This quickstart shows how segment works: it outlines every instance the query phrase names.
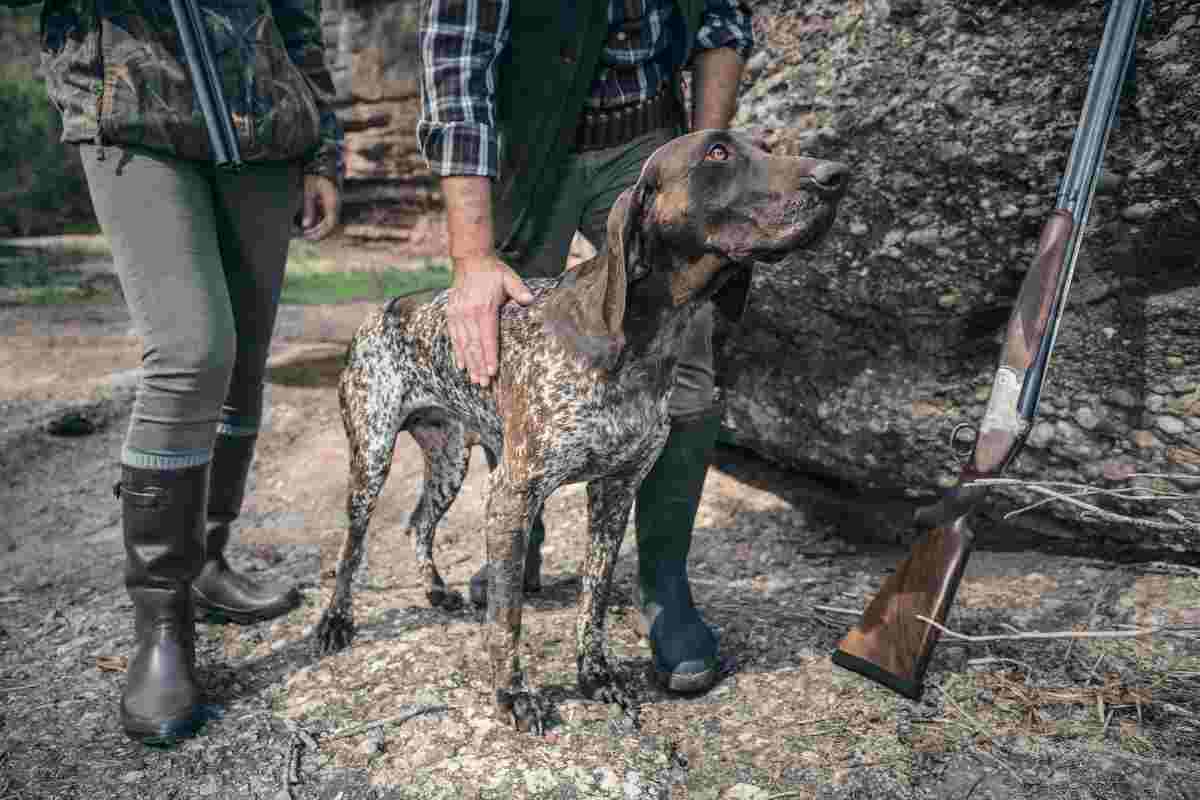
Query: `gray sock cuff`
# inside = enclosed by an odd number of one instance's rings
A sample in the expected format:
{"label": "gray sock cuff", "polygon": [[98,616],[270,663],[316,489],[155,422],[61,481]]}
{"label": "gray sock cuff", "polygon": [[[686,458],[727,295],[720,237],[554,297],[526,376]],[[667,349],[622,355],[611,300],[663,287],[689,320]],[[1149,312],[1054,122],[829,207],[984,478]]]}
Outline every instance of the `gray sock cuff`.
{"label": "gray sock cuff", "polygon": [[211,450],[167,450],[147,451],[125,446],[121,454],[121,462],[125,465],[140,469],[171,470],[183,469],[207,464],[212,458]]}

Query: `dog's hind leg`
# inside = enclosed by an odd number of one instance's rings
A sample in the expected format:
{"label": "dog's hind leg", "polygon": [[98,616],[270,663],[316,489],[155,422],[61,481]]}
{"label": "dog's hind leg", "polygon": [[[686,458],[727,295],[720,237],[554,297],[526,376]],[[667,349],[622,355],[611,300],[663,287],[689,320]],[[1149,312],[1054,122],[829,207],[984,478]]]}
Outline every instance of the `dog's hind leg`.
{"label": "dog's hind leg", "polygon": [[335,652],[349,645],[355,633],[352,602],[353,579],[363,557],[367,530],[379,496],[390,472],[395,441],[400,425],[398,411],[390,404],[375,402],[368,408],[358,402],[364,397],[379,398],[356,390],[361,374],[348,371],[343,376],[339,392],[343,420],[350,451],[350,471],[347,502],[348,528],[341,547],[332,597],[315,631],[316,647],[319,653]]}
{"label": "dog's hind leg", "polygon": [[591,699],[620,705],[636,726],[638,719],[637,701],[609,663],[606,647],[605,622],[613,572],[641,476],[622,476],[598,479],[588,483],[589,517],[591,540],[583,570],[577,622],[577,676],[580,693]]}
{"label": "dog's hind leg", "polygon": [[453,610],[463,606],[462,594],[448,590],[433,561],[433,545],[437,525],[459,492],[469,466],[471,445],[476,437],[468,437],[463,424],[457,420],[439,416],[420,415],[405,426],[423,451],[425,463],[424,484],[418,503],[410,518],[407,532],[413,536],[418,569],[426,588],[426,596],[432,606]]}

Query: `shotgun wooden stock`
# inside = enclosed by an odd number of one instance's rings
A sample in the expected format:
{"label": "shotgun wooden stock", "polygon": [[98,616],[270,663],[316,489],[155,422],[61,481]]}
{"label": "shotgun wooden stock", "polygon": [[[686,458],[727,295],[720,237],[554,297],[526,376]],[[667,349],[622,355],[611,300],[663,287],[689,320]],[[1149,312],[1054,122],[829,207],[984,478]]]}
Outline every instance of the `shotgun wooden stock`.
{"label": "shotgun wooden stock", "polygon": [[1069,212],[1057,208],[1043,228],[1038,255],[1028,271],[1010,318],[987,410],[979,429],[972,456],[960,474],[959,485],[936,505],[917,510],[916,524],[932,528],[913,547],[909,556],[886,581],[867,608],[860,623],[845,636],[832,656],[834,663],[857,672],[913,700],[921,697],[924,675],[938,639],[938,630],[916,618],[920,615],[944,624],[970,555],[974,539],[966,518],[987,490],[972,482],[980,477],[999,475],[1011,462],[1025,441],[1031,423],[1019,414],[1019,396],[1048,331],[1073,224]]}
{"label": "shotgun wooden stock", "polygon": [[917,509],[914,522],[926,531],[866,609],[861,622],[842,639],[832,657],[834,663],[859,673],[911,699],[920,699],[926,670],[938,639],[938,629],[916,618],[920,616],[944,624],[972,550],[973,536],[966,520],[988,490],[977,480],[1002,474],[1019,453],[1032,426],[1102,164],[1104,151],[1134,50],[1135,39],[1145,0],[1116,0],[1110,6],[1103,37],[1053,213],[1042,228],[1037,254],[1027,273],[1009,319],[987,409],[977,431],[972,452],[959,477],[959,484],[933,506]]}

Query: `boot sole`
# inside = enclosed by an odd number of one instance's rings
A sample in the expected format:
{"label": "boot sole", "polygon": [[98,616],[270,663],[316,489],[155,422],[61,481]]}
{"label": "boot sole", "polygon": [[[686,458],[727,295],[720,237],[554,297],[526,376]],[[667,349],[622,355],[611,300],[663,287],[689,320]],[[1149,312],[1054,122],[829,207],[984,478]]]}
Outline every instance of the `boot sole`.
{"label": "boot sole", "polygon": [[193,596],[196,621],[208,624],[222,624],[251,625],[275,619],[286,614],[300,606],[302,601],[298,592],[290,592],[286,602],[276,607],[253,612],[227,608],[211,604],[200,594],[193,590]]}
{"label": "boot sole", "polygon": [[[680,673],[664,670],[653,664],[653,674],[658,684],[663,688],[673,692],[684,693],[697,693],[706,691],[716,684],[719,670],[712,668],[694,673]],[[650,642],[650,628],[644,614],[637,613],[634,620],[634,628],[642,638]],[[635,603],[640,606],[640,599],[635,593]]]}
{"label": "boot sole", "polygon": [[208,718],[202,706],[196,706],[187,717],[163,722],[132,717],[122,707],[121,722],[124,733],[130,738],[149,746],[170,746],[178,740],[192,737],[204,726]]}
{"label": "boot sole", "polygon": [[685,693],[697,693],[707,691],[716,683],[717,675],[717,670],[711,669],[698,673],[679,673],[662,670],[655,666],[654,671],[655,677],[660,686],[672,692]]}

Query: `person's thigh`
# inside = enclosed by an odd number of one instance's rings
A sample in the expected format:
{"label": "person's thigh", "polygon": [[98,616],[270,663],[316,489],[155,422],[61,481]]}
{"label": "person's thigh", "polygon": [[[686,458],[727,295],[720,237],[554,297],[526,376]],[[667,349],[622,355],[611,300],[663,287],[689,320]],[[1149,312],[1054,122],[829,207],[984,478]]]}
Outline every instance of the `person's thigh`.
{"label": "person's thigh", "polygon": [[621,146],[584,154],[582,158],[586,164],[589,193],[582,207],[580,230],[598,251],[603,249],[606,237],[608,216],[617,199],[624,190],[633,186],[639,177],[645,161],[660,147],[675,137],[674,131],[666,129],[652,131]]}
{"label": "person's thigh", "polygon": [[578,156],[571,156],[564,168],[564,176],[558,188],[551,212],[536,245],[524,257],[508,264],[524,279],[557,278],[565,268],[574,234],[579,227],[582,209],[587,200],[586,189],[586,176],[581,168]]}
{"label": "person's thigh", "polygon": [[123,457],[146,453],[143,466],[178,467],[207,461],[234,357],[234,324],[217,238],[211,180],[202,166],[138,148],[81,146],[81,154],[97,218],[110,244],[123,293],[143,343],[142,376]]}
{"label": "person's thigh", "polygon": [[236,328],[236,361],[222,411],[222,431],[228,433],[256,433],[261,414],[263,376],[285,272],[294,216],[301,210],[303,179],[299,164],[272,164],[267,165],[249,165],[239,173],[218,175],[215,207],[220,250]]}

